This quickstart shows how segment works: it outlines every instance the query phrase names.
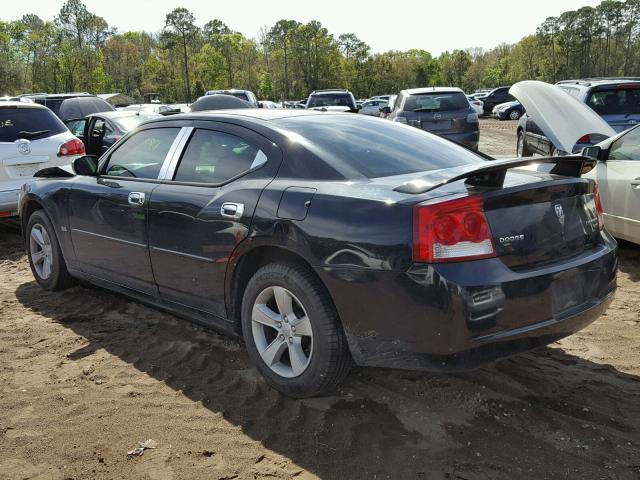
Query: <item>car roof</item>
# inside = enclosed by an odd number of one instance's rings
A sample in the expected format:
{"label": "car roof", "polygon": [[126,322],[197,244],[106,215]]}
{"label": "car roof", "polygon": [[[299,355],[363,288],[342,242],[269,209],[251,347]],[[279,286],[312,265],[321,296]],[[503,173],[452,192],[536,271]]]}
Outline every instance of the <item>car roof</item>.
{"label": "car roof", "polygon": [[147,123],[155,123],[168,121],[185,120],[216,120],[233,119],[258,122],[262,123],[285,118],[308,116],[326,117],[332,115],[349,115],[357,119],[358,116],[352,113],[329,113],[311,110],[287,109],[265,109],[250,108],[246,109],[238,109],[218,110],[184,113],[158,118],[150,121]]}
{"label": "car roof", "polygon": [[[139,114],[137,110],[120,110],[118,111],[112,111],[98,112],[87,115],[90,116],[98,116],[110,119],[127,117],[136,116]],[[140,116],[159,115],[155,113],[144,110],[140,112]]]}
{"label": "car roof", "polygon": [[606,78],[602,77],[596,77],[594,78],[589,78],[565,80],[557,82],[556,85],[560,86],[564,86],[568,85],[588,88],[594,86],[610,85],[634,83],[640,83],[640,77],[610,77]]}
{"label": "car roof", "polygon": [[404,91],[410,95],[429,93],[459,92],[464,94],[463,90],[457,87],[421,87],[423,88],[418,88],[408,89]]}
{"label": "car roof", "polygon": [[311,93],[311,95],[317,95],[330,94],[341,93],[343,94],[348,93],[352,93],[348,90],[344,89],[326,89],[322,90],[316,90]]}
{"label": "car roof", "polygon": [[49,99],[61,99],[81,97],[96,97],[96,95],[91,94],[87,92],[72,92],[68,93],[64,93],[54,94],[42,93],[24,94],[19,97],[24,97],[31,98],[35,97]]}
{"label": "car roof", "polygon": [[19,101],[0,101],[0,108],[25,108],[44,109],[48,108],[40,104],[34,103],[30,103]]}

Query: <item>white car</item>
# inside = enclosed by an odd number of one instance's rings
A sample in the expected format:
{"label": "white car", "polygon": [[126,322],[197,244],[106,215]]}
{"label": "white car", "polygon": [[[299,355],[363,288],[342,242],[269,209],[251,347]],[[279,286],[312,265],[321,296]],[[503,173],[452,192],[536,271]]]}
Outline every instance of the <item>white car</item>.
{"label": "white car", "polygon": [[477,99],[470,95],[467,95],[467,98],[471,106],[478,115],[482,115],[483,111],[484,105],[482,100]]}
{"label": "white car", "polygon": [[358,111],[358,113],[377,117],[381,117],[381,111],[380,109],[388,105],[388,101],[381,99],[375,99],[373,100],[368,100],[364,102],[361,107]]}
{"label": "white car", "polygon": [[582,149],[582,155],[598,159],[597,166],[583,176],[597,180],[604,213],[604,222],[608,232],[617,237],[640,245],[640,126],[616,134],[612,127],[590,108],[585,104],[553,85],[534,81],[526,81],[515,84],[510,91],[524,106],[528,114],[552,143],[559,154],[572,151],[579,139],[588,136],[592,138],[604,139],[595,145]]}
{"label": "white car", "polygon": [[15,101],[0,102],[0,217],[9,217],[16,216],[20,189],[39,169],[70,164],[75,158],[85,154],[84,144],[70,132],[62,121],[48,108],[38,104]]}

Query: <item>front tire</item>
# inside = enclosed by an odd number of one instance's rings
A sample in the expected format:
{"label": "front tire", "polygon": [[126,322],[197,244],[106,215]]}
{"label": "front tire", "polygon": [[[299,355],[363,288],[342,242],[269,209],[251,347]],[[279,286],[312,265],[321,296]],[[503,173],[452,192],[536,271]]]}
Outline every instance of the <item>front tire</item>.
{"label": "front tire", "polygon": [[521,116],[521,112],[515,109],[514,109],[510,111],[509,110],[508,117],[511,120],[519,120]]}
{"label": "front tire", "polygon": [[242,305],[242,323],[244,340],[251,360],[272,387],[291,397],[303,398],[330,394],[348,373],[351,363],[351,358],[344,333],[340,324],[336,310],[325,288],[310,270],[300,265],[292,263],[277,263],[267,265],[256,272],[249,282],[244,293]]}
{"label": "front tire", "polygon": [[53,225],[43,210],[37,210],[31,216],[27,224],[25,241],[30,266],[35,279],[40,286],[46,290],[53,291],[61,290],[72,286],[74,281],[67,269]]}

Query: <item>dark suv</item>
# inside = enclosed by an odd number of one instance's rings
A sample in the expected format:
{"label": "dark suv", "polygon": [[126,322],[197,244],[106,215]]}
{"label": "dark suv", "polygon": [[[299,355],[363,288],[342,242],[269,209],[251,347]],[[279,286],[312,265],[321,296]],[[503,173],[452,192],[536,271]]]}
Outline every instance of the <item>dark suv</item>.
{"label": "dark suv", "polygon": [[307,99],[306,108],[311,109],[325,111],[344,111],[355,112],[358,110],[354,96],[350,91],[342,89],[330,89],[328,90],[319,90],[313,91]]}
{"label": "dark suv", "polygon": [[[453,87],[430,87],[404,90],[399,93],[388,116],[389,120],[410,125],[444,137],[462,144],[474,149],[478,149],[479,135],[479,125],[478,116],[461,89]],[[388,108],[381,111],[385,113],[390,110]]]}
{"label": "dark suv", "polygon": [[84,117],[94,113],[109,111],[115,111],[114,107],[104,100],[96,96],[86,92],[80,92],[78,93],[48,94],[44,93],[29,94],[21,95],[22,98],[28,98],[39,104],[46,106],[64,122],[76,118]]}
{"label": "dark suv", "polygon": [[517,100],[509,92],[510,86],[503,86],[494,89],[486,95],[482,95],[476,96],[476,99],[483,101],[483,111],[486,116],[492,114],[493,108],[497,105],[507,102],[511,102]]}

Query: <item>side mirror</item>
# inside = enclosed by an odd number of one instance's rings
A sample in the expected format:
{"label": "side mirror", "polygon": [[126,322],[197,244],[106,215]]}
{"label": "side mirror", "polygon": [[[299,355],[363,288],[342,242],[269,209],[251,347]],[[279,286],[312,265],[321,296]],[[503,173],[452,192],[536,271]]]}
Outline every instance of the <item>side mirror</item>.
{"label": "side mirror", "polygon": [[264,108],[264,106],[262,102],[258,102],[258,108]]}
{"label": "side mirror", "polygon": [[599,160],[604,160],[604,151],[598,146],[588,146],[590,147],[585,147],[581,150],[581,154],[582,156],[591,158]]}
{"label": "side mirror", "polygon": [[73,161],[72,166],[73,170],[77,175],[88,176],[97,176],[98,166],[98,160],[96,156],[90,155],[86,155],[77,158]]}
{"label": "side mirror", "polygon": [[391,108],[388,106],[384,106],[379,109],[381,113],[388,114],[392,113],[391,112]]}

